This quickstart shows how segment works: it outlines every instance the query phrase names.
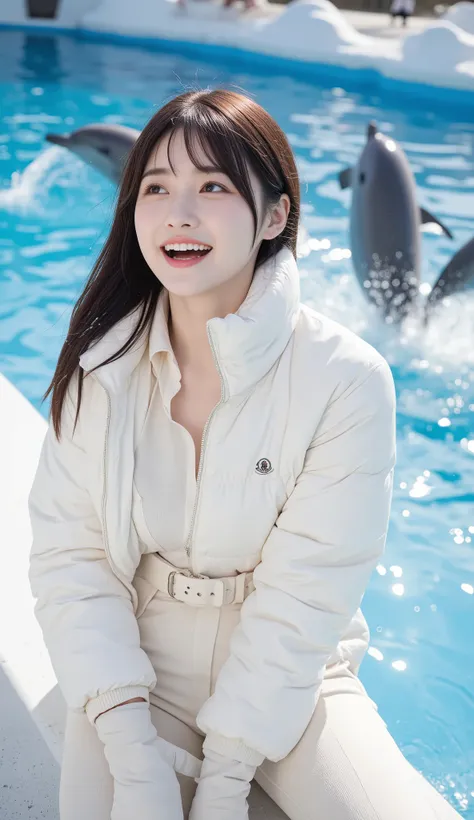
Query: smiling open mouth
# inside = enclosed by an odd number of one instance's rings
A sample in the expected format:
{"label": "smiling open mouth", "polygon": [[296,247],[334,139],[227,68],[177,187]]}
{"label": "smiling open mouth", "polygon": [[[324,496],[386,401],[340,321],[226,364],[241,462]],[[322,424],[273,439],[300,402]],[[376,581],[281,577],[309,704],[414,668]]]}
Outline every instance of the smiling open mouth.
{"label": "smiling open mouth", "polygon": [[178,249],[176,246],[167,246],[162,247],[163,253],[171,259],[181,260],[183,261],[191,259],[201,258],[207,255],[212,249],[210,246],[196,245],[193,246],[189,245],[184,248],[182,247]]}
{"label": "smiling open mouth", "polygon": [[194,258],[200,258],[205,256],[209,253],[211,249],[204,251],[199,250],[187,251],[166,251],[165,249],[165,254],[171,258],[184,260]]}

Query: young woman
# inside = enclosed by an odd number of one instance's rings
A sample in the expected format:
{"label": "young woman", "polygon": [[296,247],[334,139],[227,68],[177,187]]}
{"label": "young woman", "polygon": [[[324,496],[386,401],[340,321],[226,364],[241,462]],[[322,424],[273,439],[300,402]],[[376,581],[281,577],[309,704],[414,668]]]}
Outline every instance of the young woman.
{"label": "young woman", "polygon": [[302,304],[295,256],[300,203],[297,168],[285,135],[268,113],[248,97],[225,90],[186,92],[163,107],[143,129],[126,166],[110,234],[74,311],[52,382],[52,416],[29,501],[33,534],[30,574],[37,615],[68,708],[60,796],[61,820],[180,820],[245,820],[253,777],[292,820],[446,820],[459,816],[403,757],[356,674],[368,644],[368,627],[358,606],[386,541],[395,457],[395,397],[388,363],[370,346],[345,328]]}

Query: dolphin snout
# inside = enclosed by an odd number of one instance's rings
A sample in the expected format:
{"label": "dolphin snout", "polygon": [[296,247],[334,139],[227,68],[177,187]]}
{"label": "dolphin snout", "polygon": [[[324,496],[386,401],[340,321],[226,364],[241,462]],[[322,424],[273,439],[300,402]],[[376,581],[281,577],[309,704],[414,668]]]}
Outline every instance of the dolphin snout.
{"label": "dolphin snout", "polygon": [[48,133],[45,138],[48,142],[65,147],[69,145],[69,136],[67,135],[56,134],[52,133]]}

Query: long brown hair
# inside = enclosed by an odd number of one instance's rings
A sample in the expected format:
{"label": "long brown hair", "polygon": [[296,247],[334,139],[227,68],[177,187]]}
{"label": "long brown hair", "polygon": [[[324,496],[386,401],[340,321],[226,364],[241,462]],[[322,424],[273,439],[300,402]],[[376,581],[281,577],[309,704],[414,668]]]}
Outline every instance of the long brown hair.
{"label": "long brown hair", "polygon": [[134,211],[142,178],[150,153],[164,136],[182,130],[187,151],[193,164],[199,169],[196,147],[200,147],[208,159],[228,176],[252,211],[256,236],[258,228],[258,213],[248,172],[250,166],[263,189],[264,213],[286,193],[290,200],[290,210],[285,230],[273,240],[262,240],[256,261],[256,267],[272,257],[286,245],[295,257],[300,209],[300,194],[298,174],[293,154],[285,134],[268,112],[249,97],[226,89],[186,91],[163,106],[145,126],[129,155],[124,171],[110,232],[81,294],[73,309],[67,336],[60,353],[54,375],[42,401],[53,391],[50,414],[58,441],[60,437],[62,408],[70,381],[79,367],[76,413],[77,422],[81,401],[84,373],[78,364],[80,355],[101,338],[121,319],[141,305],[137,324],[132,334],[119,351],[96,367],[101,366],[117,359],[128,351],[138,337],[150,328],[162,285],[147,264],[141,253],[134,226]]}

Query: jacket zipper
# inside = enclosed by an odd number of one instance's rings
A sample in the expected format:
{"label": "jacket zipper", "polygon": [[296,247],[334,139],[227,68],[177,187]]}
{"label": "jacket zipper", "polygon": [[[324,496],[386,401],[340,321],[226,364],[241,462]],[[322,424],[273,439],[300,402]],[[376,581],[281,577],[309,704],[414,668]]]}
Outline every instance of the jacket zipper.
{"label": "jacket zipper", "polygon": [[105,437],[103,453],[103,483],[102,506],[102,513],[103,531],[105,552],[111,569],[114,574],[126,587],[129,591],[132,597],[132,602],[135,598],[135,592],[133,586],[129,581],[128,578],[118,571],[112,558],[110,551],[108,537],[106,509],[107,497],[107,458],[111,411],[111,401],[109,393],[103,384],[96,379],[106,393],[107,399],[107,415]]}
{"label": "jacket zipper", "polygon": [[215,414],[219,407],[224,403],[226,393],[225,388],[224,377],[220,367],[210,329],[206,328],[212,353],[221,383],[221,396],[219,401],[210,414],[205,425],[202,435],[200,457],[198,470],[196,492],[189,534],[185,546],[185,551],[189,559],[193,575],[195,575],[194,567],[192,561],[192,540],[196,518],[198,505],[205,448],[206,447],[210,425]]}
{"label": "jacket zipper", "polygon": [[104,542],[106,553],[110,563],[112,564],[110,554],[108,539],[106,516],[107,479],[107,457],[111,410],[111,401],[109,392],[104,388],[107,398],[107,416],[105,437],[103,453],[103,482],[102,509],[102,513],[104,536]]}

